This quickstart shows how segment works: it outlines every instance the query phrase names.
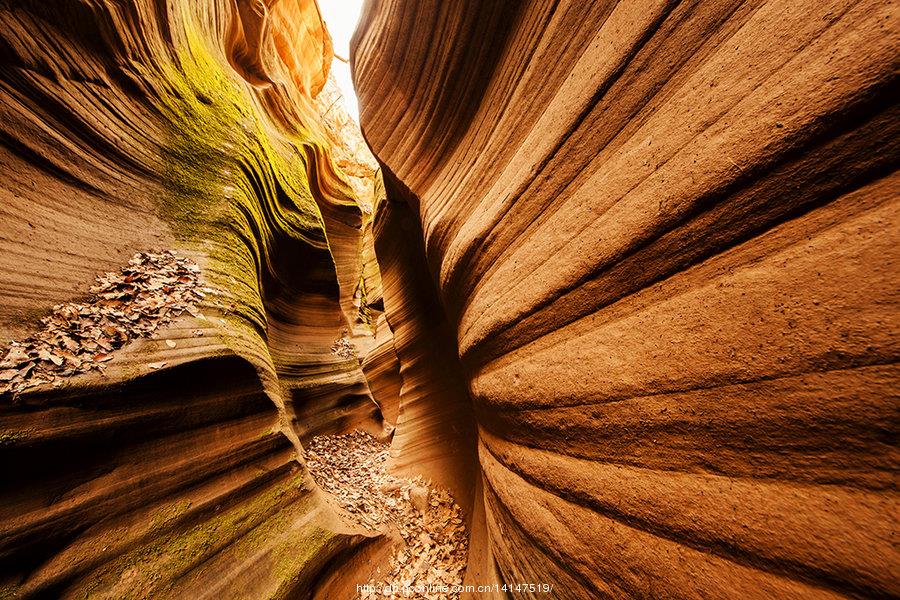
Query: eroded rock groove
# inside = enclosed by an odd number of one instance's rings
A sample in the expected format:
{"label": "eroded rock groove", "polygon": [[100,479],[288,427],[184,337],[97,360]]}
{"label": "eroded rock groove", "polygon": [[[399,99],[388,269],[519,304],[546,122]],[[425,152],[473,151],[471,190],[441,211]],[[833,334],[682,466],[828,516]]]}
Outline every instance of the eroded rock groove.
{"label": "eroded rock groove", "polygon": [[367,0],[349,56],[361,107],[360,130],[343,111],[331,67],[335,49],[316,0],[0,0],[0,581],[0,598],[372,598],[359,584],[470,585],[472,591],[420,592],[417,597],[562,598],[886,598],[900,596],[897,526],[900,193],[897,102],[900,20],[896,3],[883,0],[475,1]]}

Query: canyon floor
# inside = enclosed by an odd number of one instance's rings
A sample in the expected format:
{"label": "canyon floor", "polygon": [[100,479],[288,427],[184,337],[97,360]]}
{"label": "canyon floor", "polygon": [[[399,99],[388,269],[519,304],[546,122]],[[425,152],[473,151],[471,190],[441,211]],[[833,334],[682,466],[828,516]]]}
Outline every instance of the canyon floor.
{"label": "canyon floor", "polygon": [[390,565],[381,578],[366,582],[367,589],[359,596],[363,599],[423,597],[431,600],[457,598],[460,594],[439,591],[443,587],[451,588],[462,585],[467,556],[467,533],[460,508],[448,493],[420,477],[410,478],[398,477],[388,474],[386,467],[389,457],[389,448],[367,433],[356,431],[348,434],[313,438],[307,450],[307,466],[316,482],[327,492],[331,494],[353,523],[398,538],[397,549],[391,556]]}

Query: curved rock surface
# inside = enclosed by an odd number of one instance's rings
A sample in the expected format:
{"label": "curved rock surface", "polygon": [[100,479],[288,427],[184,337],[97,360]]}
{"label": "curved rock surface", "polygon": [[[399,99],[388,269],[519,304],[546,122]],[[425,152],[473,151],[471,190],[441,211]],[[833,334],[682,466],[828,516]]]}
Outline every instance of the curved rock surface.
{"label": "curved rock surface", "polygon": [[[642,598],[900,597],[897,531],[900,190],[897,104],[900,28],[896,4],[881,0],[479,1],[369,0],[352,54],[366,136],[382,168],[377,172],[347,118],[333,119],[332,45],[314,0],[0,0],[0,582],[0,598],[357,598],[356,585],[397,574],[419,582],[432,572],[456,582],[467,547],[466,584],[552,584],[552,593],[514,586],[477,597]],[[317,457],[329,494],[309,475],[303,448],[314,439],[330,451]],[[425,530],[364,527],[414,510]],[[143,277],[137,254],[180,266],[163,278]],[[373,501],[374,521],[347,519],[361,495]],[[424,564],[445,549],[440,530],[454,532],[452,563]]]}
{"label": "curved rock surface", "polygon": [[96,276],[124,268],[134,253],[169,249],[199,264],[202,282],[215,291],[149,338],[139,339],[96,361],[98,369],[0,399],[0,597],[182,598],[289,598],[308,596],[314,580],[331,575],[334,559],[372,537],[341,522],[303,467],[301,441],[320,433],[338,433],[358,428],[381,434],[383,425],[356,356],[336,356],[331,347],[351,325],[347,316],[363,266],[359,260],[364,216],[349,181],[332,160],[333,144],[314,99],[327,81],[332,46],[313,0],[94,1],[0,2],[0,303],[0,333],[5,357],[7,340],[31,336],[55,305],[85,298]]}
{"label": "curved rock surface", "polygon": [[[385,0],[368,4],[354,41],[353,59],[364,134],[384,169],[389,194],[375,238],[405,391],[411,385],[407,374],[434,360],[435,346],[458,347],[459,363],[445,357],[443,373],[460,368],[476,416],[483,495],[473,507],[473,532],[486,531],[487,549],[470,559],[470,573],[499,571],[500,581],[552,583],[559,598],[638,597],[892,597],[900,594],[897,545],[898,267],[900,193],[897,107],[898,11],[892,2],[696,1],[668,2],[438,2]],[[399,437],[406,412],[424,427],[439,410],[401,392]],[[450,456],[436,434],[407,441],[419,456]],[[421,301],[428,288],[437,294],[425,323]],[[447,340],[436,323],[440,306],[448,317]],[[441,405],[466,406],[462,390]],[[397,279],[415,294],[391,294]]]}

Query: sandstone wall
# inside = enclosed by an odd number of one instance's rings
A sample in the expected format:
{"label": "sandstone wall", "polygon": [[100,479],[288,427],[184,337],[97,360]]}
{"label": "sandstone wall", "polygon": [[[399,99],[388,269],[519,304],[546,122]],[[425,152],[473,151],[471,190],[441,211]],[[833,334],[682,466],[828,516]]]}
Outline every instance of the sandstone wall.
{"label": "sandstone wall", "polygon": [[[388,320],[405,321],[415,300],[388,294],[391,279],[435,290],[453,331],[445,341],[423,321],[410,323],[397,352],[404,373],[439,343],[456,345],[476,419],[483,488],[483,525],[490,544],[469,572],[499,569],[501,580],[553,583],[559,598],[636,597],[888,597],[900,594],[897,547],[898,301],[898,76],[898,5],[884,0],[804,2],[787,0],[450,2],[381,0],[369,2],[355,39],[353,61],[365,136],[388,174],[387,223],[409,212],[422,243],[395,260],[396,226],[377,228]],[[443,452],[422,438],[416,453]]]}
{"label": "sandstone wall", "polygon": [[134,253],[169,248],[198,263],[208,292],[196,316],[186,315],[154,336],[116,350],[102,369],[0,397],[0,597],[195,598],[302,597],[311,593],[312,581],[331,572],[332,559],[365,539],[339,523],[302,465],[301,438],[360,427],[381,432],[381,418],[356,359],[334,355],[330,347],[349,326],[347,315],[360,274],[361,212],[346,178],[333,165],[330,142],[313,100],[327,78],[332,48],[313,0],[282,0],[268,7],[258,0],[88,1],[0,2],[0,325],[2,344],[31,335],[55,304],[85,299],[96,276],[124,268]]}

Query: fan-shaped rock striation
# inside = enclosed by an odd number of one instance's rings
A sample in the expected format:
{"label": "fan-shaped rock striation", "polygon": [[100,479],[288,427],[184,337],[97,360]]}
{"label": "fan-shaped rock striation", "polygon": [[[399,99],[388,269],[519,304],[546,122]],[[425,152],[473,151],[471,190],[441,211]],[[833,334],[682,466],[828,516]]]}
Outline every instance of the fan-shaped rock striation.
{"label": "fan-shaped rock striation", "polygon": [[[559,597],[889,597],[900,593],[897,517],[898,200],[897,9],[891,2],[695,1],[669,2],[370,2],[357,32],[353,57],[364,134],[387,175],[386,224],[406,214],[406,235],[420,238],[420,256],[394,261],[399,226],[376,229],[388,320],[393,324],[402,374],[429,358],[438,344],[455,345],[477,423],[483,504],[488,550],[470,560],[470,572],[499,569],[501,581],[554,583]],[[448,319],[449,339],[435,340],[441,330],[409,319],[417,300],[388,294],[392,279],[411,279],[404,285],[434,289]],[[398,436],[409,403],[402,389]],[[423,438],[418,454],[442,451]]]}

